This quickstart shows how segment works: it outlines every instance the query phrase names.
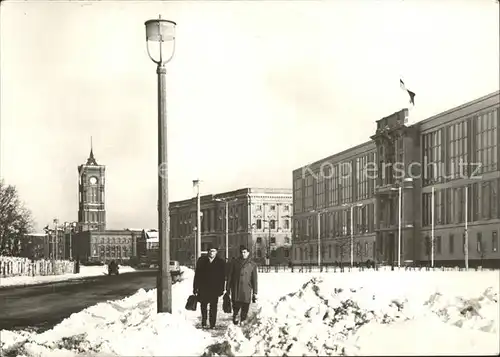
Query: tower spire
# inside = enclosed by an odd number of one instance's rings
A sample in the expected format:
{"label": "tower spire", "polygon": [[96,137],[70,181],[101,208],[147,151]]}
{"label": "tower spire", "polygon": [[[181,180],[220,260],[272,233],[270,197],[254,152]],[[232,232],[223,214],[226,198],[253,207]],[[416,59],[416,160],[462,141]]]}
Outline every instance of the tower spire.
{"label": "tower spire", "polygon": [[89,158],[87,160],[87,165],[97,165],[97,163],[94,156],[93,151],[93,146],[92,135],[90,138],[91,144],[91,148]]}

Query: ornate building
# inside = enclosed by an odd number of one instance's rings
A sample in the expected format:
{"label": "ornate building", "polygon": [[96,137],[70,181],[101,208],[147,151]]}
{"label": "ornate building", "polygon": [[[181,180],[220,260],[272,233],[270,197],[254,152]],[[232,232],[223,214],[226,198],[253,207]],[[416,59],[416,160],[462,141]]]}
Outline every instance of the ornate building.
{"label": "ornate building", "polygon": [[[240,244],[249,248],[254,259],[260,264],[278,264],[286,262],[290,259],[291,235],[292,194],[289,189],[244,188],[239,190],[212,195],[205,195],[200,198],[202,238],[202,251],[206,251],[208,243],[219,246],[219,256],[225,257],[226,201],[228,202],[228,225],[229,259],[238,256]],[[171,243],[172,259],[178,260],[182,264],[194,264],[194,259],[196,228],[196,198],[170,203]]]}
{"label": "ornate building", "polygon": [[[498,234],[500,230],[500,211],[499,207],[500,175],[498,160],[500,153],[500,108],[500,92],[495,92],[411,125],[407,125],[408,110],[404,109],[391,115],[376,121],[376,132],[368,142],[293,171],[294,231],[294,262],[317,264],[318,232],[319,226],[321,258],[324,263],[349,262],[352,245],[354,262],[369,260],[391,264],[409,262],[428,264],[433,250],[436,265],[464,265],[464,256],[467,249],[471,265],[500,265],[500,253],[498,245]],[[465,242],[467,234],[469,244],[466,249]],[[319,214],[319,225],[314,222]],[[351,246],[351,229],[354,237]]]}
{"label": "ornate building", "polygon": [[92,145],[91,146],[90,154],[86,163],[78,166],[78,173],[79,177],[78,188],[79,205],[78,214],[78,231],[82,232],[90,230],[105,231],[106,227],[105,194],[105,166],[98,164],[94,156]]}

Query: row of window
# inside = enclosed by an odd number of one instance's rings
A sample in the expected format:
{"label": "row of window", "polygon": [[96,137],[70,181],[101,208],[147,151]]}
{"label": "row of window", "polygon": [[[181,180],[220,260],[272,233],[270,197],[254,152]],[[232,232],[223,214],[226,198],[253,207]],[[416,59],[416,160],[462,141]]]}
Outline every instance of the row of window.
{"label": "row of window", "polygon": [[[421,159],[423,180],[425,185],[478,175],[498,170],[498,133],[499,119],[498,108],[482,114],[422,135],[422,155]],[[339,205],[354,200],[361,200],[372,197],[376,178],[376,172],[372,171],[376,159],[375,152],[354,160],[334,164],[327,162],[323,163],[320,170],[314,173],[304,170],[305,175],[294,180],[293,184],[294,204],[295,212],[301,212],[319,208]],[[385,155],[380,155],[390,161],[401,162],[403,158],[403,141],[398,139]],[[386,166],[385,179],[392,183],[393,173],[393,167]],[[352,187],[354,174],[356,174],[356,181],[355,194]],[[383,146],[379,148],[383,154]]]}
{"label": "row of window", "polygon": [[95,245],[97,243],[104,244],[131,244],[132,242],[132,237],[93,237],[92,241]]}
{"label": "row of window", "polygon": [[95,204],[104,202],[104,190],[100,187],[89,187],[80,193],[80,202],[91,203]]}
{"label": "row of window", "polygon": [[[283,206],[283,211],[288,212],[286,211],[290,211],[290,205],[286,205],[288,204],[284,205]],[[276,205],[272,204],[273,205],[269,205],[270,209],[270,211],[276,211]],[[262,211],[262,208],[263,206],[259,204],[260,205],[256,205],[256,211]]]}
{"label": "row of window", "polygon": [[[370,204],[359,207],[353,207],[352,214],[353,221],[351,225],[351,209],[340,210],[332,212],[327,212],[320,214],[319,227],[321,237],[337,237],[351,235],[351,226],[355,235],[370,233],[374,231],[374,204]],[[294,240],[299,241],[318,237],[318,217],[317,214],[294,220]]]}
{"label": "row of window", "polygon": [[129,257],[132,255],[132,251],[127,246],[107,245],[106,246],[100,245],[92,245],[91,253],[93,257],[99,256],[100,257]]}
{"label": "row of window", "polygon": [[[498,251],[498,232],[494,230],[491,234],[490,244],[488,245],[488,240],[484,238],[482,232],[477,232],[476,235],[475,245],[475,249],[481,256],[486,257],[488,253],[493,253]],[[443,254],[442,243],[442,236],[434,236],[434,254],[438,255]],[[452,233],[448,237],[448,248],[449,254],[455,254],[456,249],[455,244],[456,237]],[[429,256],[431,255],[432,242],[432,238],[426,235],[425,239],[426,255]],[[465,245],[466,243],[465,234],[463,234],[462,239],[462,245],[460,251],[465,254]],[[475,242],[471,242],[471,236],[469,236],[469,252],[474,243]]]}
{"label": "row of window", "polygon": [[[375,161],[375,152],[373,152],[349,161],[333,164],[327,162],[323,163],[320,169],[313,173],[312,172],[306,173],[304,178],[296,178],[293,184],[294,200],[294,206],[295,212],[300,212],[310,210],[315,207],[320,208],[336,206],[356,200],[362,200],[372,197],[374,190],[376,177],[373,165]],[[353,187],[353,181],[355,177],[357,186]]]}
{"label": "row of window", "polygon": [[[257,237],[256,239],[256,243],[259,244],[266,244],[269,239],[269,243],[272,244],[276,244],[276,237],[271,237],[268,239],[268,238]],[[290,244],[291,242],[290,238],[288,237],[284,237],[284,243],[286,244]]]}
{"label": "row of window", "polygon": [[289,219],[284,219],[283,222],[282,227],[277,227],[277,220],[273,219],[270,219],[266,228],[262,223],[267,221],[266,220],[258,219],[257,218],[255,228],[259,230],[262,229],[269,229],[273,230],[281,228],[286,229],[290,229],[290,223]]}
{"label": "row of window", "polygon": [[422,158],[426,169],[423,177],[425,185],[478,175],[498,170],[498,135],[499,119],[498,108],[490,111],[423,135],[422,140]]}
{"label": "row of window", "polygon": [[[283,219],[280,227],[278,224],[278,220],[274,219],[265,220],[265,219],[258,218],[253,228],[259,230],[263,229],[267,230],[286,229],[284,230],[290,229],[290,219]],[[183,237],[192,235],[195,230],[196,224],[192,224],[192,221],[181,221],[176,229],[172,228],[172,235]],[[236,232],[244,230],[240,220],[236,217],[229,216],[228,219],[228,232]],[[207,227],[203,225],[204,221],[202,217],[202,233],[207,232],[225,231],[225,219],[220,218],[218,223],[215,227],[209,226]]]}
{"label": "row of window", "polygon": [[[321,259],[325,259],[327,254],[329,259],[332,259],[333,254],[335,259],[340,259],[342,260],[350,255],[350,242],[344,240],[344,242],[326,245],[322,246],[320,251]],[[307,260],[312,261],[317,260],[317,251],[318,247],[314,245],[311,245],[306,247],[296,247],[294,251],[294,259],[302,261]],[[354,252],[355,256],[361,260],[369,259],[370,249],[373,248],[373,243],[364,242],[364,243],[359,242],[355,245]]]}
{"label": "row of window", "polygon": [[[465,218],[466,204],[467,206],[467,221],[470,222],[500,218],[499,201],[500,179],[474,183],[466,186],[449,188],[440,190],[436,190],[434,194],[434,225],[465,223]],[[428,226],[432,224],[432,193],[424,193],[422,199],[422,222],[423,226]]]}
{"label": "row of window", "polygon": [[104,220],[104,212],[94,211],[84,211],[83,214],[83,222],[88,223],[96,223],[103,222]]}

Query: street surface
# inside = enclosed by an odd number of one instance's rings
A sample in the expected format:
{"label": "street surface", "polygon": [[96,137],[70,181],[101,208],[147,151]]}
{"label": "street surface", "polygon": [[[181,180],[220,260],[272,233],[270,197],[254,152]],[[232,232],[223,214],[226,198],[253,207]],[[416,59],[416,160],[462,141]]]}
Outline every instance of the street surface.
{"label": "street surface", "polygon": [[156,280],[157,270],[148,270],[144,271],[108,276],[98,276],[66,281],[60,281],[46,284],[17,287],[6,287],[0,289],[0,330],[5,329],[11,330],[31,328],[37,331],[41,332],[51,328],[73,313],[78,312],[97,303],[124,298],[133,294],[140,289],[150,289],[156,287]]}

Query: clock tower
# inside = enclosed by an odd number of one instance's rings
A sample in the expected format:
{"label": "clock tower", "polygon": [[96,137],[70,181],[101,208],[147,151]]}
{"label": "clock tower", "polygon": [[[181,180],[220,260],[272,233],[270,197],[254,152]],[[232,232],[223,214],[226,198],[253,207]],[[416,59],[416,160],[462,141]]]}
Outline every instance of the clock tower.
{"label": "clock tower", "polygon": [[91,141],[91,148],[89,157],[86,163],[78,166],[79,181],[78,184],[79,205],[78,216],[78,229],[80,232],[92,230],[101,231],[105,231],[106,227],[105,202],[105,166],[98,164],[94,156]]}

